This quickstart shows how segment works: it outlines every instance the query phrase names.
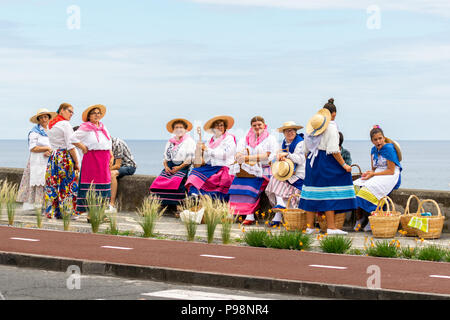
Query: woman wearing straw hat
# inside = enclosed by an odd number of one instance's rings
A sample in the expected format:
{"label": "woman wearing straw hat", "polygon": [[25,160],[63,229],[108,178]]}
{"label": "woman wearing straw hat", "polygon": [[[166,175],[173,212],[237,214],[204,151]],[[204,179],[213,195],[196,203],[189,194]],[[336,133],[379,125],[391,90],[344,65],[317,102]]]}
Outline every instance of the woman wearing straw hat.
{"label": "woman wearing straw hat", "polygon": [[91,184],[94,191],[109,202],[111,191],[111,173],[109,167],[112,154],[112,142],[111,137],[105,125],[100,120],[106,115],[106,107],[100,104],[96,104],[85,109],[82,115],[83,122],[75,132],[71,139],[72,143],[76,143],[83,153],[83,157],[79,182],[79,189],[77,197],[77,212],[82,213],[87,212],[87,205],[86,196]]}
{"label": "woman wearing straw hat", "polygon": [[351,173],[351,167],[345,163],[340,153],[338,128],[334,120],[336,116],[336,108],[331,98],[328,104],[309,120],[306,127],[305,147],[307,156],[305,172],[305,178],[302,190],[299,207],[301,209],[307,211],[307,223],[308,227],[306,233],[310,234],[315,232],[314,225],[314,218],[316,213],[320,212],[324,212],[327,220],[328,234],[346,234],[346,232],[336,228],[335,223],[334,214],[351,210],[356,208],[355,193]]}
{"label": "woman wearing straw hat", "polygon": [[17,197],[17,202],[23,203],[23,209],[27,210],[32,209],[36,206],[41,206],[44,199],[45,175],[48,160],[52,152],[49,139],[47,134],[49,121],[56,116],[56,112],[51,112],[45,108],[40,108],[34,116],[30,118],[30,122],[35,124],[28,134],[28,147],[30,154],[27,164],[23,174]]}
{"label": "woman wearing straw hat", "polygon": [[189,175],[186,183],[186,187],[190,196],[196,196],[201,194],[206,195],[223,200],[228,201],[228,191],[234,177],[229,175],[229,166],[234,162],[234,158],[236,151],[236,138],[226,130],[231,129],[234,123],[234,119],[229,116],[217,116],[205,122],[204,131],[214,134],[207,145],[199,141],[201,150],[203,151],[203,158],[205,165],[193,169]]}
{"label": "woman wearing straw hat", "polygon": [[[269,226],[279,225],[282,217],[280,211],[285,208],[289,197],[293,194],[300,194],[301,192],[305,175],[305,167],[304,142],[303,135],[296,132],[304,127],[296,124],[293,120],[284,123],[282,127],[277,130],[285,135],[282,144],[282,149],[277,154],[277,161],[272,164],[272,176],[266,189],[266,193],[270,202],[273,207],[272,211],[276,212]],[[297,208],[298,204],[298,199],[292,199],[291,207]]]}
{"label": "woman wearing straw hat", "polygon": [[367,171],[363,173],[360,179],[353,181],[355,185],[361,187],[356,196],[358,211],[358,219],[353,229],[357,230],[363,227],[365,231],[370,231],[370,224],[368,221],[367,216],[376,209],[379,200],[390,193],[394,190],[399,188],[401,183],[401,175],[402,167],[400,163],[402,159],[401,149],[398,143],[384,136],[383,130],[377,125],[370,130],[370,137],[373,144],[371,151],[371,166],[372,170]]}
{"label": "woman wearing straw hat", "polygon": [[[235,214],[246,216],[243,225],[250,225],[255,223],[254,212],[259,208],[260,196],[264,192],[271,177],[270,163],[276,156],[279,149],[279,145],[275,137],[269,133],[264,118],[255,115],[250,121],[251,127],[247,134],[247,136],[239,141],[237,147],[237,152],[235,158],[236,163],[230,166],[230,175],[239,175],[234,177],[232,184],[229,190],[229,203]],[[246,175],[240,176],[241,169]]]}
{"label": "woman wearing straw hat", "polygon": [[45,181],[45,211],[47,218],[51,218],[55,217],[61,220],[64,207],[70,207],[72,211],[72,216],[76,219],[76,200],[78,188],[77,179],[79,168],[78,156],[75,147],[71,142],[73,131],[70,121],[74,112],[73,106],[68,103],[62,103],[58,109],[57,113],[58,115],[49,122],[49,128],[48,135],[51,147],[53,151],[49,159],[46,170]]}
{"label": "woman wearing straw hat", "polygon": [[185,184],[190,167],[193,161],[196,145],[194,139],[187,133],[192,130],[192,123],[185,119],[181,118],[176,118],[167,123],[166,128],[173,136],[166,144],[164,152],[163,169],[159,176],[155,179],[150,187],[150,192],[158,196],[164,205],[174,207],[185,199],[186,193]]}

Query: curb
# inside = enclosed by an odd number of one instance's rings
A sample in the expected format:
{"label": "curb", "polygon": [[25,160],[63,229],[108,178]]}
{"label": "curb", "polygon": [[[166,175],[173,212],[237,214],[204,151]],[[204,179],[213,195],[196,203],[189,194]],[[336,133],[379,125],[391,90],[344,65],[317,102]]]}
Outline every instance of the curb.
{"label": "curb", "polygon": [[322,298],[341,299],[374,300],[450,300],[450,295],[379,289],[373,289],[343,285],[336,285],[298,281],[243,276],[201,272],[187,270],[123,264],[62,258],[57,257],[5,252],[0,252],[0,265],[42,269],[53,271],[66,272],[69,266],[74,265],[79,267],[82,274],[93,275],[114,276],[127,278],[207,286],[260,291]]}

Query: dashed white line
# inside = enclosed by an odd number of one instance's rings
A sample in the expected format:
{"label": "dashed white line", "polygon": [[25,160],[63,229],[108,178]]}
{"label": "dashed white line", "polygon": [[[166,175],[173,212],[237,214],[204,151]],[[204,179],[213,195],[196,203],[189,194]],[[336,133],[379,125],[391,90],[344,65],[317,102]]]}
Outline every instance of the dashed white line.
{"label": "dashed white line", "polygon": [[450,279],[450,276],[438,275],[430,275],[429,277],[433,278],[437,278]]}
{"label": "dashed white line", "polygon": [[13,240],[26,241],[32,242],[36,242],[40,241],[39,239],[23,238],[12,237],[9,239]]}
{"label": "dashed white line", "polygon": [[244,296],[236,295],[220,294],[216,293],[199,291],[191,290],[186,290],[175,289],[171,290],[167,290],[155,292],[145,293],[140,294],[146,296],[151,296],[155,297],[175,299],[186,300],[265,300],[267,299],[256,297]]}
{"label": "dashed white line", "polygon": [[235,259],[235,257],[226,256],[222,256],[212,255],[203,254],[199,256],[206,257],[214,258],[227,259]]}
{"label": "dashed white line", "polygon": [[101,248],[113,249],[122,250],[133,250],[133,248],[124,247],[112,246],[101,246]]}
{"label": "dashed white line", "polygon": [[309,265],[310,267],[323,268],[333,269],[344,270],[348,268],[346,267],[334,266],[322,265]]}

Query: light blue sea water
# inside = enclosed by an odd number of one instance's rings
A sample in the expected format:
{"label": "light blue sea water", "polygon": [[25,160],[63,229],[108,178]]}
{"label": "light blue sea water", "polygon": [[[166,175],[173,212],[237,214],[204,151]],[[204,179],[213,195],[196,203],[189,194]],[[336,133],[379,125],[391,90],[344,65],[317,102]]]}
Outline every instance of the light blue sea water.
{"label": "light blue sea water", "polygon": [[[438,190],[450,190],[450,141],[398,141],[402,149],[403,159],[402,164],[403,168],[402,177],[402,183],[401,187],[406,188]],[[135,157],[138,167],[136,174],[142,174],[155,175],[159,174],[162,169],[163,152],[166,141],[158,140],[126,140]],[[0,140],[0,167],[8,167],[21,168],[25,167],[28,157],[27,144],[26,140]],[[370,150],[372,146],[371,141],[344,141],[344,147],[350,151],[353,162],[359,165],[363,171],[370,169]]]}

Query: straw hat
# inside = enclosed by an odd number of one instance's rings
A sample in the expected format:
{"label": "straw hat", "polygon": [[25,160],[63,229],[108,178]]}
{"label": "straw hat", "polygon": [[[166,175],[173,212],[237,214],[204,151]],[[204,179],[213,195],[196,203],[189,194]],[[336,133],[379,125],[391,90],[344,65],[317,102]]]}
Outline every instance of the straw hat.
{"label": "straw hat", "polygon": [[277,180],[282,181],[288,180],[294,173],[294,164],[291,159],[287,159],[283,161],[276,161],[271,165],[272,174]]}
{"label": "straw hat", "polygon": [[293,129],[298,130],[303,128],[303,126],[299,125],[298,125],[293,121],[288,121],[283,123],[282,127],[281,127],[277,129],[279,132],[282,132],[287,129]]}
{"label": "straw hat", "polygon": [[306,133],[309,135],[316,136],[322,134],[327,128],[331,120],[331,114],[329,110],[328,109],[322,108],[309,120],[306,126]]}
{"label": "straw hat", "polygon": [[173,133],[173,123],[179,121],[180,121],[184,122],[187,126],[187,131],[193,130],[192,129],[193,126],[192,123],[187,120],[183,118],[177,118],[168,122],[166,126],[167,130],[171,133]]}
{"label": "straw hat", "polygon": [[56,112],[50,112],[48,109],[44,108],[40,108],[34,116],[30,118],[30,122],[37,124],[39,123],[38,119],[37,119],[39,116],[47,114],[50,118],[50,119],[54,118],[57,114]]}
{"label": "straw hat", "polygon": [[208,131],[212,129],[212,126],[215,121],[220,120],[224,121],[226,123],[227,129],[227,130],[232,128],[234,124],[234,120],[231,116],[221,115],[222,116],[218,116],[214,117],[206,122],[203,128],[204,128],[205,131]]}
{"label": "straw hat", "polygon": [[389,138],[385,137],[385,142],[387,143],[391,143],[393,144],[398,156],[400,162],[401,160],[402,162],[402,154],[400,146],[397,142]]}
{"label": "straw hat", "polygon": [[101,117],[100,119],[104,117],[106,112],[106,108],[105,106],[100,104],[98,104],[90,106],[86,109],[85,109],[82,115],[82,120],[83,122],[87,122],[88,120],[88,113],[93,109],[98,108],[101,112]]}

